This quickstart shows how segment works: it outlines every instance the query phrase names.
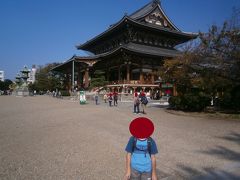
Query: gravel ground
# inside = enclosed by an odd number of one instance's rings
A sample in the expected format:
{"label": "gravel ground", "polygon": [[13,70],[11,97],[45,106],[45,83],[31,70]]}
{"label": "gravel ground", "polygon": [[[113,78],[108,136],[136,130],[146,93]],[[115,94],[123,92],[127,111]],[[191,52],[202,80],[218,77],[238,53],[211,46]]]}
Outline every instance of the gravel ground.
{"label": "gravel ground", "polygon": [[[92,101],[85,105],[80,105],[79,102],[63,99],[58,99],[46,96],[26,97],[0,96],[0,180],[32,180],[36,179],[45,180],[119,180],[123,179],[125,167],[125,154],[124,149],[130,135],[128,127],[132,119],[139,116],[132,113],[132,103],[119,103],[118,107],[108,107],[108,105],[102,102],[96,106]],[[240,177],[240,121],[220,119],[209,119],[202,117],[196,117],[182,116],[167,113],[164,109],[153,104],[149,104],[146,117],[151,118],[155,125],[155,131],[153,137],[158,145],[159,153],[157,156],[157,170],[159,179],[239,179]]]}

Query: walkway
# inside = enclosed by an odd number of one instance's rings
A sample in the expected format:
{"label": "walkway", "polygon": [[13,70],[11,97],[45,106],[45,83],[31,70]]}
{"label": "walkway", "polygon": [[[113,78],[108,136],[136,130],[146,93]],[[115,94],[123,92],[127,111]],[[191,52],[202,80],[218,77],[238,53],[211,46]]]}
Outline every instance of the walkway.
{"label": "walkway", "polygon": [[[63,99],[59,99],[46,96],[28,97],[24,98],[9,96],[0,96],[0,179],[18,179],[23,180],[28,179],[61,180],[65,179],[70,180],[120,180],[124,177],[125,155],[124,149],[130,135],[128,128],[130,121],[134,118],[139,116],[132,113],[132,107],[131,103],[122,103],[117,107],[109,107],[104,102],[96,106],[93,101],[86,105],[81,105],[77,102]],[[210,179],[216,178],[235,179],[240,178],[240,121],[226,120],[218,120],[181,116],[167,113],[161,108],[153,106],[147,109],[147,117],[153,120],[155,127],[155,132],[153,136],[157,143],[160,152],[157,156],[157,167],[159,179]]]}

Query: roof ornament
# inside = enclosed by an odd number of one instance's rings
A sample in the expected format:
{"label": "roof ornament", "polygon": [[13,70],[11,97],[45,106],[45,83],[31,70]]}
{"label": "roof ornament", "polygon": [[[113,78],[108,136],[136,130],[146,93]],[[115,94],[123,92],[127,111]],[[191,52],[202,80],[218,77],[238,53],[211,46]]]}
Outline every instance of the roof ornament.
{"label": "roof ornament", "polygon": [[152,0],[153,7],[154,6],[158,4],[161,6],[161,4],[160,0]]}

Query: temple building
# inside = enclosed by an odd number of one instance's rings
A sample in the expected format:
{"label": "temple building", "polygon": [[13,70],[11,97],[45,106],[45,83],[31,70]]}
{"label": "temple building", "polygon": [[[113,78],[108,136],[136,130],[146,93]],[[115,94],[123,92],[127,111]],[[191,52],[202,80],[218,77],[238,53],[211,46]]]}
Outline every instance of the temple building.
{"label": "temple building", "polygon": [[79,56],[74,56],[64,63],[54,68],[53,70],[64,73],[69,81],[68,88],[83,87],[87,88],[91,82],[91,77],[96,70],[100,70],[105,72],[105,77],[108,82],[107,88],[121,92],[132,92],[139,89],[142,89],[146,91],[152,91],[155,89],[168,88],[173,88],[172,94],[175,94],[173,86],[164,83],[160,88],[158,81],[161,78],[157,75],[159,70],[163,64],[165,59],[170,59],[180,55],[182,53],[174,48],[180,44],[184,43],[197,37],[197,34],[193,33],[187,33],[180,30],[173,24],[164,12],[162,8],[159,0],[153,0],[140,9],[130,15],[124,15],[122,19],[112,25],[105,31],[93,38],[82,44],[77,46],[77,49],[90,52],[93,55],[85,57]]}

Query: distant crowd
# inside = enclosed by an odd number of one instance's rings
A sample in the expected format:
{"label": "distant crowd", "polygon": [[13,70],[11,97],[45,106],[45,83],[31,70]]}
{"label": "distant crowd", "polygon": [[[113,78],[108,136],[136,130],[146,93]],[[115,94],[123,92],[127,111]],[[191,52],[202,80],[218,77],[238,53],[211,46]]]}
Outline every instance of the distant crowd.
{"label": "distant crowd", "polygon": [[[148,103],[148,99],[146,93],[143,91],[137,92],[137,91],[133,93],[132,101],[133,103],[133,111],[131,111],[135,114],[140,114],[138,113],[146,114],[146,106]],[[119,93],[116,91],[108,91],[110,92],[105,92],[101,98],[103,98],[104,103],[108,103],[109,107],[116,106],[118,106],[119,97]],[[62,100],[62,96],[61,91],[56,89],[56,90],[51,92],[49,91],[48,90],[46,94],[55,98],[61,98]],[[93,96],[93,100],[94,100],[96,105],[98,105],[100,100],[100,95],[98,91],[97,90]],[[80,98],[80,91],[75,91],[71,93],[71,97],[74,97],[74,100],[79,100]],[[86,100],[86,97],[85,98]]]}
{"label": "distant crowd", "polygon": [[[133,112],[134,114],[138,114],[141,113],[146,114],[146,105],[148,104],[148,100],[144,91],[139,91],[141,92],[134,92],[133,97]],[[109,103],[109,106],[116,106],[118,105],[118,101],[119,97],[118,92],[114,91],[114,92],[109,91],[111,92],[106,93],[103,95],[103,99],[105,103]],[[99,101],[99,94],[97,91],[94,96],[95,104],[98,105]],[[140,110],[141,108],[141,112]]]}

